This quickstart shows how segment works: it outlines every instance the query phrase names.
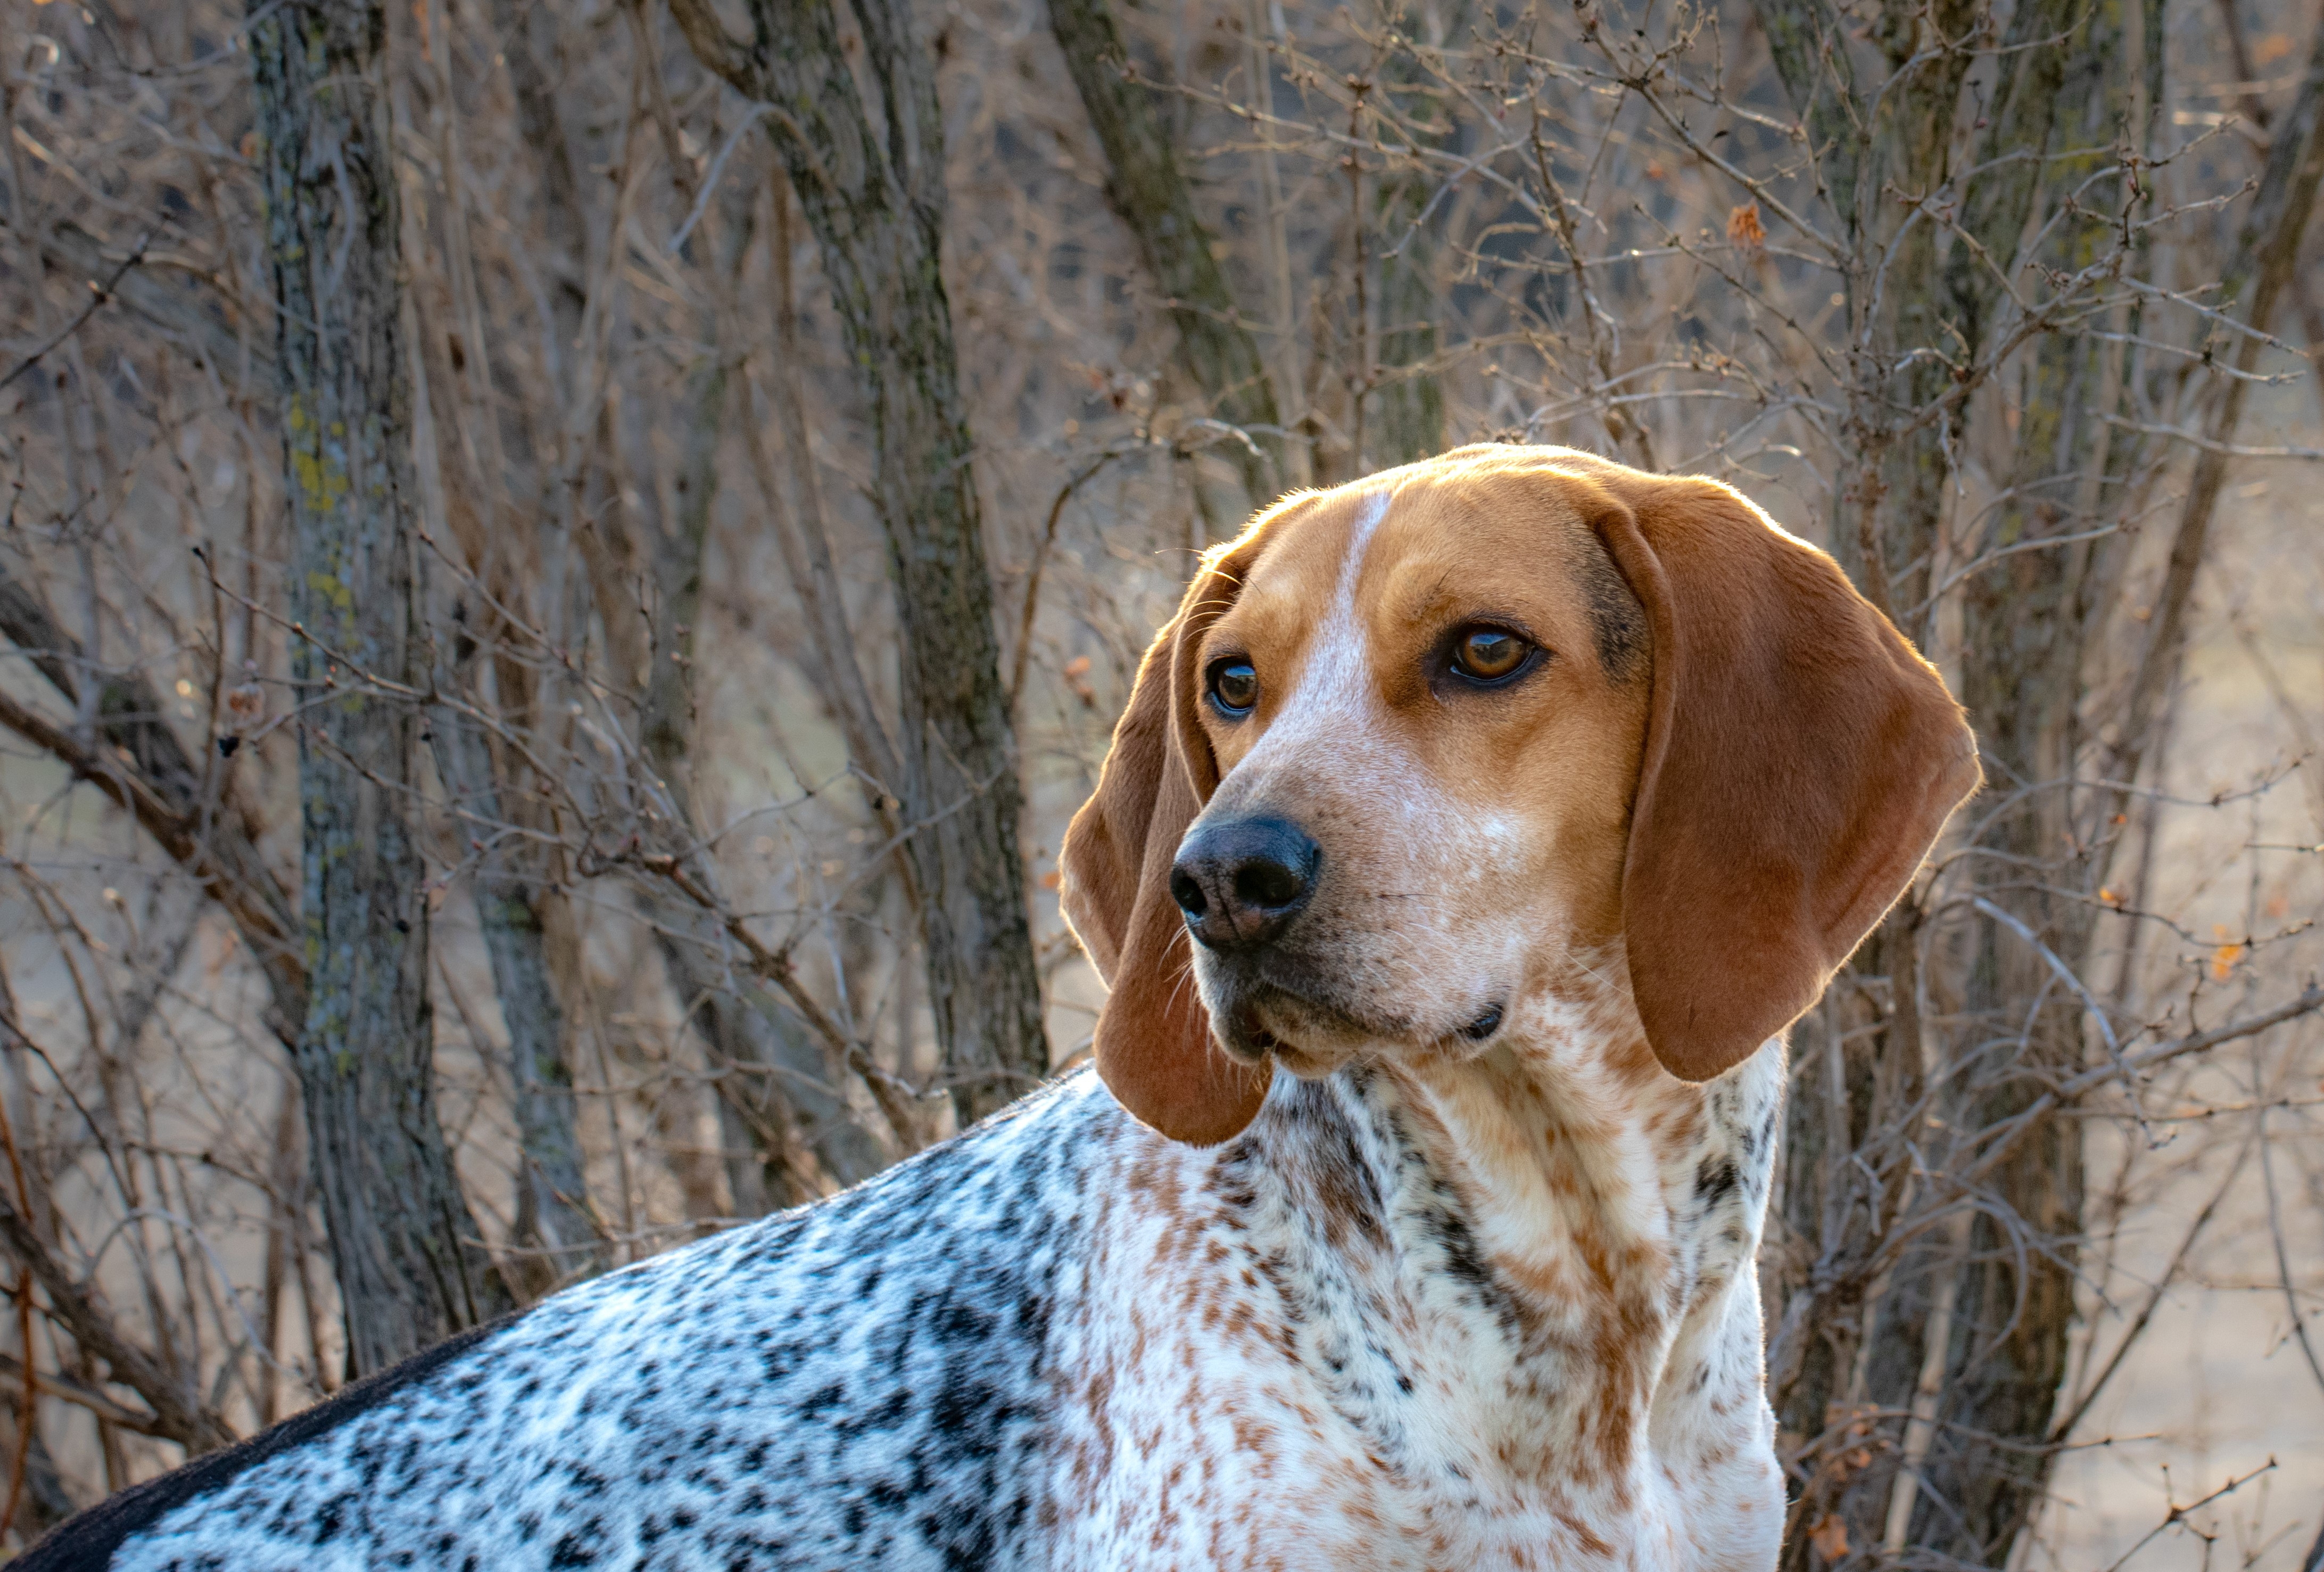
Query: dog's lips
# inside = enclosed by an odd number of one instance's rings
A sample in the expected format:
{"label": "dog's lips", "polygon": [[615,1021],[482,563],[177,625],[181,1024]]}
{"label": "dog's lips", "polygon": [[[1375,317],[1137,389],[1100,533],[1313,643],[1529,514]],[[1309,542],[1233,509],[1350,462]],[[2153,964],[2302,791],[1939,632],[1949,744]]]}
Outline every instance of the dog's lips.
{"label": "dog's lips", "polygon": [[1222,997],[1213,1013],[1218,1036],[1231,1056],[1254,1064],[1278,1054],[1304,1059],[1302,1041],[1321,1029],[1325,1035],[1366,1033],[1363,1025],[1298,992],[1259,976],[1246,975],[1221,978]]}
{"label": "dog's lips", "polygon": [[1262,1062],[1281,1045],[1279,1040],[1264,1024],[1259,1006],[1253,1002],[1246,1001],[1229,1010],[1222,1038],[1234,1058],[1252,1063]]}
{"label": "dog's lips", "polygon": [[[1290,1068],[1312,1068],[1319,1073],[1339,1064],[1360,1044],[1433,1039],[1436,1033],[1416,1031],[1411,1022],[1384,1022],[1329,997],[1296,965],[1277,962],[1222,967],[1214,975],[1220,1006],[1219,1036],[1233,1056],[1255,1063],[1272,1056],[1281,1058]],[[1292,979],[1281,976],[1284,970],[1295,971]]]}

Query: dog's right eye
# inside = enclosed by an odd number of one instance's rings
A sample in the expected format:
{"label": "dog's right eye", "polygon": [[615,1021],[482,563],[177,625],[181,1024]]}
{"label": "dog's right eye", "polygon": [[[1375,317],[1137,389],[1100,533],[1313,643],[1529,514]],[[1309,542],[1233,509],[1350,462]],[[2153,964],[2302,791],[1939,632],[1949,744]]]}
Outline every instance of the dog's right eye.
{"label": "dog's right eye", "polygon": [[1221,713],[1231,718],[1240,718],[1249,714],[1259,696],[1259,683],[1254,668],[1246,659],[1228,658],[1213,663],[1208,672],[1208,690],[1213,703]]}
{"label": "dog's right eye", "polygon": [[1464,627],[1454,633],[1448,661],[1455,672],[1477,686],[1498,687],[1512,680],[1531,666],[1538,648],[1519,634],[1501,626],[1480,624]]}

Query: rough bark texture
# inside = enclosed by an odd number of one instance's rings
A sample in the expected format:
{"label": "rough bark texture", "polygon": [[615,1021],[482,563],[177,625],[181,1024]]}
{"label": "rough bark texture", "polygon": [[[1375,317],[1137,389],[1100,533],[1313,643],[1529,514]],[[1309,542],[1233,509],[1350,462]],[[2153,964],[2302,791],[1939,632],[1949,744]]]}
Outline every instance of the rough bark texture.
{"label": "rough bark texture", "polygon": [[281,435],[294,535],[292,674],[305,712],[300,737],[304,949],[309,987],[296,1059],[309,1125],[309,1149],[343,1300],[351,1374],[377,1370],[504,1309],[510,1302],[458,1187],[435,1106],[423,864],[413,828],[415,709],[374,683],[412,685],[421,673],[412,547],[409,375],[399,327],[397,190],[377,70],[384,36],[384,10],[359,0],[318,0],[256,10],[250,31],[277,331]]}
{"label": "rough bark texture", "polygon": [[[2021,791],[2027,782],[2072,780],[2084,744],[2078,719],[2087,644],[2104,604],[2090,592],[2100,555],[2119,541],[2023,548],[2088,530],[2098,487],[2085,481],[2107,464],[2108,429],[2100,421],[2108,346],[2089,335],[2055,334],[2032,347],[2010,486],[1979,549],[2014,552],[1963,586],[1961,697],[1977,720],[1989,781],[2008,807],[1982,818],[1996,867],[2035,867],[2084,839],[2073,832],[2087,805],[2070,791]],[[2003,1558],[2041,1497],[2054,1456],[2045,1449],[2076,1318],[2075,1269],[2083,1209],[2083,1121],[2053,1113],[2022,1136],[1989,1182],[2023,1231],[2015,1235],[1987,1214],[1969,1232],[1965,1260],[1938,1262],[1939,1271],[1956,1273],[1943,1382],[1907,1540],[1974,1564]],[[2089,214],[2058,219],[2040,263],[2068,273],[2092,264],[2111,238],[2102,217],[2123,199],[2119,179],[2091,183],[2126,134],[2135,7],[2113,0],[2081,8],[2046,1],[2020,8],[1983,162],[2061,146],[2087,150],[2041,170],[2005,164],[1971,188],[1969,222],[2006,227],[1979,236],[2006,270],[2036,184],[2079,191]],[[1964,1000],[1973,1017],[2015,1018],[2024,1027],[2011,1074],[1956,1115],[1962,1128],[1990,1129],[2021,1117],[2053,1078],[2082,1068],[2087,1051],[2081,1003],[2057,988],[2046,957],[1999,918],[1977,922]],[[2058,884],[2096,891],[2087,856],[2057,879],[1997,881],[1987,898],[2079,968],[2088,957],[2097,903],[2060,893]],[[1950,271],[1966,331],[1981,332],[2002,283],[1992,264],[1964,261],[1958,246]]]}
{"label": "rough bark texture", "polygon": [[[2022,1141],[1991,1184],[1995,1196],[2032,1234],[2022,1255],[1989,1215],[1961,1234],[1939,1228],[1872,1270],[1914,1180],[1904,1151],[1875,1151],[1875,1164],[1843,1161],[1887,1132],[1919,1124],[1929,1046],[1918,1012],[1919,920],[1908,904],[1865,948],[1821,1020],[1798,1033],[1802,1051],[1830,1061],[1791,1107],[1783,1203],[1792,1235],[1817,1247],[1794,1271],[1786,1319],[1799,1354],[1779,1366],[1775,1394],[1785,1429],[1799,1438],[1855,1435],[1871,1446],[1831,1445],[1811,1474],[1800,1521],[1838,1518],[1858,1556],[1896,1540],[1973,1565],[1998,1564],[2046,1475],[2048,1431],[2073,1318],[2072,1248],[2081,1215],[2080,1124],[2052,1117]],[[2070,76],[2087,117],[2077,145],[2109,145],[2124,51],[2119,4],[2096,18],[2058,0],[2028,0],[2015,10],[1974,162],[1951,224],[1908,207],[1944,185],[1969,53],[1941,47],[1966,40],[1986,18],[1977,5],[1886,7],[1872,35],[1895,79],[1875,106],[1860,97],[1835,16],[1816,0],[1762,0],[1757,8],[1795,110],[1810,131],[1848,258],[1852,313],[1865,345],[1851,379],[1851,421],[1864,458],[1842,495],[1833,545],[1865,590],[1922,634],[1956,430],[1950,417],[1892,433],[1891,423],[1941,397],[1952,370],[1981,353],[2004,282],[2013,275]],[[2089,553],[2020,551],[1969,587],[1962,692],[1998,791],[2072,775]],[[2060,485],[2089,465],[2097,421],[2074,414],[2094,401],[2098,362],[2090,341],[2056,335],[2035,347],[2015,475],[2025,497],[1997,511],[1998,532],[2071,533],[2071,497]],[[2080,1010],[2050,1000],[2005,1066],[1949,1066],[1945,1087],[1968,1069],[1990,1087],[1968,1107],[1945,1109],[1962,1129],[1987,1129],[2032,1100],[2043,1075],[2080,1066]],[[2039,952],[1986,919],[1961,992],[1972,1014],[2018,1019],[2055,988]],[[2043,792],[1987,828],[1997,850],[2048,858],[2074,805],[2064,792]],[[2012,914],[2053,946],[2068,943],[2040,892],[2011,900]],[[2053,253],[2098,245],[2101,227],[2085,221],[2052,242]],[[1787,1548],[1787,1567],[1807,1568],[1821,1554],[1803,1533]],[[1905,1422],[1918,1406],[1925,1438]]]}
{"label": "rough bark texture", "polygon": [[[1107,200],[1134,238],[1142,263],[1164,298],[1178,332],[1180,358],[1188,378],[1212,400],[1217,417],[1241,428],[1277,426],[1277,404],[1259,348],[1240,319],[1209,232],[1194,212],[1192,190],[1177,161],[1176,139],[1146,88],[1130,78],[1126,51],[1108,0],[1050,0],[1051,26],[1107,162]],[[1266,462],[1238,443],[1228,448],[1242,460],[1245,488],[1255,506],[1270,499],[1285,484],[1281,437],[1270,430],[1250,432]]]}
{"label": "rough bark texture", "polygon": [[699,58],[748,96],[775,106],[768,129],[807,217],[872,424],[874,492],[885,535],[900,634],[898,795],[918,892],[931,1012],[960,1119],[982,1118],[1030,1087],[1047,1069],[1047,1052],[1023,885],[1015,742],[1000,670],[973,459],[939,258],[944,211],[942,128],[929,63],[912,39],[908,7],[896,0],[862,0],[854,9],[875,103],[861,96],[828,0],[752,0],[750,42],[733,41],[705,0],[678,0],[672,10]]}
{"label": "rough bark texture", "polygon": [[1858,170],[1863,159],[1864,119],[1841,21],[1828,0],[1757,0],[1753,12],[1767,41],[1772,60],[1807,134],[1812,153],[1816,159],[1819,186],[1835,215],[1852,236],[1858,225]]}

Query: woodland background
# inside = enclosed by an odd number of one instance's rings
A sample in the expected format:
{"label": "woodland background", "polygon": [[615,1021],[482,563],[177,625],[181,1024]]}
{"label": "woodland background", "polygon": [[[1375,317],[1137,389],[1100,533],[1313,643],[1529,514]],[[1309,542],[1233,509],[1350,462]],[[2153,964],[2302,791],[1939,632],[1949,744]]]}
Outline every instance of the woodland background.
{"label": "woodland background", "polygon": [[1794,1033],[1787,1150],[1763,1262],[1773,1394],[1795,1496],[1786,1567],[2306,1567],[2324,1555],[2324,14],[2304,0],[0,0],[0,1544],[21,1545],[61,1516],[556,1285],[848,1184],[1001,1105],[1084,1052],[1099,990],[1056,915],[1054,855],[1144,646],[1202,547],[1285,486],[1335,482],[1469,439],[1551,440],[1731,480],[1840,560],[1946,670],[1979,729],[1989,780],[1923,882]]}

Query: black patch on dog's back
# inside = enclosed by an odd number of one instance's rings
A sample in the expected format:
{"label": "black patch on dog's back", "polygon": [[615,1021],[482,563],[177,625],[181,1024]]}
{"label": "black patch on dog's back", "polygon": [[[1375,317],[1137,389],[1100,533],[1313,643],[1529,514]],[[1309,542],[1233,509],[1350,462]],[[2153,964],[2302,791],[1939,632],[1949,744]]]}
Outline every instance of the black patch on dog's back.
{"label": "black patch on dog's back", "polygon": [[323,1435],[422,1381],[521,1317],[521,1310],[455,1336],[400,1364],[356,1382],[327,1400],[232,1447],[201,1456],[170,1473],[129,1488],[57,1526],[10,1566],[16,1572],[103,1572],[126,1538],[150,1527],[180,1505],[225,1486],[244,1473],[278,1455]]}

